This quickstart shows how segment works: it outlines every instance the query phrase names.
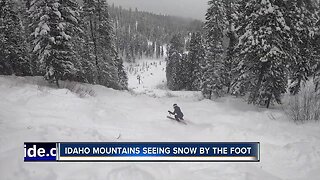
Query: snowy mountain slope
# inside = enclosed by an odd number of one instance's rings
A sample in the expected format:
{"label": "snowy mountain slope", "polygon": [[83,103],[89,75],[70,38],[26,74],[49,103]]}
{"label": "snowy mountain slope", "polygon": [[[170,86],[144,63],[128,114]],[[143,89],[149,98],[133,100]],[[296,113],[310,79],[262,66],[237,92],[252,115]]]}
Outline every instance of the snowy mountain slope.
{"label": "snowy mountain slope", "polygon": [[[69,179],[148,180],[169,180],[184,179],[188,180],[201,179],[227,179],[267,179],[273,180],[278,179],[318,179],[320,175],[320,124],[313,123],[298,125],[288,121],[281,111],[261,109],[245,104],[241,100],[229,97],[216,101],[202,100],[198,92],[173,92],[166,90],[165,86],[161,86],[166,75],[162,69],[164,65],[153,66],[147,71],[141,71],[141,76],[146,84],[142,85],[134,84],[136,75],[129,74],[131,92],[120,92],[100,86],[84,85],[95,92],[95,96],[89,96],[82,98],[67,89],[58,89],[49,86],[40,78],[4,76],[0,76],[0,169],[1,179]],[[116,141],[261,141],[261,163],[255,163],[23,163],[23,143],[28,141],[92,141],[97,142]],[[167,110],[171,109],[173,103],[179,103],[189,123],[187,126],[166,119]],[[153,72],[153,76],[147,76]]]}
{"label": "snowy mountain slope", "polygon": [[[136,94],[145,94],[152,97],[159,97],[157,98],[166,97],[177,97],[191,99],[195,100],[199,100],[203,99],[203,98],[200,92],[181,91],[177,92],[171,91],[167,89],[166,84],[166,61],[162,59],[155,60],[153,59],[146,59],[134,64],[125,64],[128,74],[129,89]],[[140,76],[140,85],[139,83],[138,76]]]}
{"label": "snowy mountain slope", "polygon": [[[165,89],[166,81],[166,71],[165,73],[166,66],[166,61],[161,59],[159,60],[145,59],[147,60],[141,60],[137,63],[133,64],[125,64],[128,73],[129,81],[128,79],[129,87],[130,88],[134,90],[149,89],[149,90],[160,89],[160,88]],[[140,85],[137,78],[139,75],[140,77]]]}

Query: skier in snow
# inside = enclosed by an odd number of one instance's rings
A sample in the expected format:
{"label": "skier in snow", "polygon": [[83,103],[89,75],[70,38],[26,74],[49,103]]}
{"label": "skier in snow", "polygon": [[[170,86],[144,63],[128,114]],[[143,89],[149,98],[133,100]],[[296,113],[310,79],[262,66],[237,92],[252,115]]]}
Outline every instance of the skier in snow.
{"label": "skier in snow", "polygon": [[177,104],[173,104],[174,112],[168,111],[170,114],[174,115],[176,120],[179,121],[184,120],[183,117],[184,116],[180,108]]}

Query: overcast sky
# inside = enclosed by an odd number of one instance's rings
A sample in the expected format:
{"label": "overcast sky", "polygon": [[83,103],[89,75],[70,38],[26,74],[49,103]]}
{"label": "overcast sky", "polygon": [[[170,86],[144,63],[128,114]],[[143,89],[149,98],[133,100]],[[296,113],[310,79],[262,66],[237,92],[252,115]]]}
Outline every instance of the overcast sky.
{"label": "overcast sky", "polygon": [[127,8],[131,7],[133,9],[137,8],[140,10],[151,12],[158,14],[164,14],[180,16],[184,17],[188,17],[196,19],[204,20],[205,15],[207,7],[207,4],[208,0],[107,0],[110,6],[113,2],[116,5],[120,5],[123,7]]}

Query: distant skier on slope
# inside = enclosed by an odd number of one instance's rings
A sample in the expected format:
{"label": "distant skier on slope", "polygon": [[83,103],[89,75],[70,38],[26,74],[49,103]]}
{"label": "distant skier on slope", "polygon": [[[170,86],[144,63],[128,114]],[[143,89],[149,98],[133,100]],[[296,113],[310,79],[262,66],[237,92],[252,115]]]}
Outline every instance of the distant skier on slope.
{"label": "distant skier on slope", "polygon": [[179,121],[184,120],[183,117],[184,116],[180,108],[177,104],[173,104],[174,112],[168,111],[170,114],[174,115],[176,120]]}

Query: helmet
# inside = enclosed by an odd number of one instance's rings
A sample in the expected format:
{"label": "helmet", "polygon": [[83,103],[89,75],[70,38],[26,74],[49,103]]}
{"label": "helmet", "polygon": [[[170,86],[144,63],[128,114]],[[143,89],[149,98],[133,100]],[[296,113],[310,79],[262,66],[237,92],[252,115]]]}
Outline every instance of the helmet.
{"label": "helmet", "polygon": [[173,104],[173,107],[176,107],[177,105],[178,104]]}

